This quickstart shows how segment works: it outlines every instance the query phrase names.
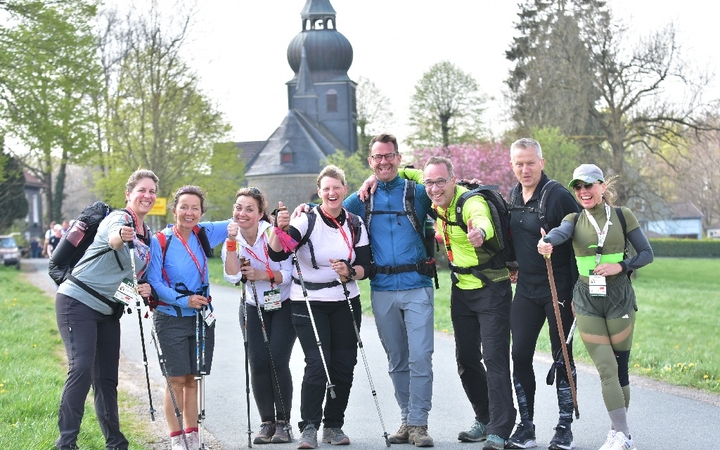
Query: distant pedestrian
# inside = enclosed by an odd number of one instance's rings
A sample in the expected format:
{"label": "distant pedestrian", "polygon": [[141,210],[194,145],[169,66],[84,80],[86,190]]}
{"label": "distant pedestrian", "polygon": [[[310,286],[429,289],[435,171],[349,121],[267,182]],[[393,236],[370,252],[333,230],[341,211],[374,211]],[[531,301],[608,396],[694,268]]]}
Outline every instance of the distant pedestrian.
{"label": "distant pedestrian", "polygon": [[[635,448],[628,424],[627,414],[630,398],[629,375],[629,361],[637,307],[635,294],[628,273],[651,263],[653,259],[653,251],[634,214],[625,207],[616,208],[611,205],[614,195],[613,180],[607,182],[601,170],[594,164],[584,164],[575,169],[570,185],[584,210],[580,213],[572,213],[565,217],[560,226],[550,231],[544,239],[539,240],[537,246],[540,254],[549,255],[553,253],[553,248],[572,238],[579,274],[579,279],[573,291],[573,302],[581,338],[600,375],[603,399],[612,423],[605,443],[600,450],[629,450]],[[633,258],[626,255],[626,238],[638,253]]]}

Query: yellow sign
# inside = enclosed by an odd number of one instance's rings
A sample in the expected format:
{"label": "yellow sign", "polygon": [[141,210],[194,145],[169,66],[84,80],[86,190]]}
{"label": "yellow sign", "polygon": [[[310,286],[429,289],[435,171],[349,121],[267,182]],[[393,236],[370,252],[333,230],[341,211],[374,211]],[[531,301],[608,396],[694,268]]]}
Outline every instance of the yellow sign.
{"label": "yellow sign", "polygon": [[154,205],[152,209],[147,215],[152,215],[165,216],[167,213],[167,198],[163,197],[157,197]]}

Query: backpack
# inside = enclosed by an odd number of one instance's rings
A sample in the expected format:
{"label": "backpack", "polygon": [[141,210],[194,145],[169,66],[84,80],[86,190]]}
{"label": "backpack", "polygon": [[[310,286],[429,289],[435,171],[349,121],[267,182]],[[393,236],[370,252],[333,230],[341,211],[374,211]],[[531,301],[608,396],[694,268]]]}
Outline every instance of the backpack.
{"label": "backpack", "polygon": [[[161,271],[166,282],[170,287],[170,281],[165,269],[164,264],[168,246],[173,237],[173,234],[167,235],[161,231],[157,231],[155,235],[159,242],[161,250]],[[213,256],[213,250],[209,242],[205,228],[195,225],[193,228],[193,232],[198,239],[203,249],[204,254],[209,258]],[[165,303],[159,300],[159,297],[152,286],[151,287],[152,292],[149,298],[144,298],[145,304],[149,307],[151,311],[155,309],[160,305],[165,305]],[[179,311],[178,315],[182,315]]]}
{"label": "backpack", "polygon": [[514,268],[516,264],[516,260],[510,227],[510,208],[496,185],[476,185],[460,181],[456,184],[471,189],[461,194],[457,201],[455,209],[455,222],[449,221],[450,225],[459,226],[467,234],[467,224],[463,222],[462,210],[465,203],[469,198],[478,195],[485,199],[490,210],[491,218],[495,232],[495,236],[483,244],[483,248],[491,254],[491,260],[475,268],[478,271],[489,268],[496,269],[507,267]]}
{"label": "backpack", "polygon": [[422,221],[415,208],[416,183],[412,180],[405,180],[403,195],[403,211],[393,211],[373,210],[373,204],[374,196],[371,195],[365,202],[365,219],[366,227],[369,233],[372,215],[377,214],[393,214],[398,216],[403,215],[407,217],[413,228],[419,235],[423,243],[426,250],[427,259],[415,265],[420,273],[434,279],[437,290],[439,285],[436,267],[434,258],[438,243],[435,237],[434,219],[427,217]]}
{"label": "backpack", "polygon": [[[312,265],[315,270],[319,269],[315,257],[313,245],[309,238],[314,228],[317,218],[316,209],[312,209],[307,213],[308,222],[308,226],[307,230],[298,243],[297,248],[307,243],[310,252]],[[353,245],[357,245],[361,236],[362,228],[360,218],[346,210],[346,213],[349,218],[351,231],[353,239]]]}
{"label": "backpack", "polygon": [[[85,258],[86,251],[95,238],[100,222],[115,209],[100,200],[85,207],[66,234],[61,238],[50,259],[48,269],[49,276],[59,285],[68,278],[75,266],[81,262],[87,262],[113,250],[111,246]],[[121,270],[123,268],[115,251],[116,260]]]}
{"label": "backpack", "polygon": [[521,191],[519,183],[513,187],[510,196],[509,206],[511,211],[523,211],[531,213],[537,213],[542,227],[547,233],[550,229],[548,222],[546,213],[547,203],[551,192],[557,187],[563,185],[555,180],[548,180],[543,186],[541,190],[537,208],[522,206],[517,206],[519,202],[518,199]]}

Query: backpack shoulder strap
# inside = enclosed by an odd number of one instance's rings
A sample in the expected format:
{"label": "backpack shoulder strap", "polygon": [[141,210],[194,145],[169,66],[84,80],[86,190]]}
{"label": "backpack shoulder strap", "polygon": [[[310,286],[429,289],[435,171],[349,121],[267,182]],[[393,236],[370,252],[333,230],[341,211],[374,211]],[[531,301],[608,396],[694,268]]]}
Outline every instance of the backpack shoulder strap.
{"label": "backpack shoulder strap", "polygon": [[538,204],[538,216],[542,227],[546,230],[544,231],[549,231],[547,217],[547,203],[551,193],[556,187],[561,186],[559,182],[555,180],[548,180],[541,190],[540,197]]}
{"label": "backpack shoulder strap", "polygon": [[424,222],[419,219],[415,206],[416,183],[411,180],[405,180],[404,193],[404,208],[407,216],[412,226],[421,237],[424,237]]}
{"label": "backpack shoulder strap", "polygon": [[159,242],[161,250],[161,270],[166,283],[170,286],[169,278],[166,272],[164,264],[168,246],[172,239],[172,235],[169,236],[161,231],[157,231],[155,235]]}
{"label": "backpack shoulder strap", "polygon": [[361,236],[362,228],[360,218],[356,215],[348,211],[346,211],[350,221],[350,225],[352,229],[353,239],[353,245],[357,245]]}
{"label": "backpack shoulder strap", "polygon": [[621,225],[623,232],[623,236],[627,237],[627,223],[623,213],[621,207],[615,207],[615,211],[617,215]]}
{"label": "backpack shoulder strap", "polygon": [[456,222],[449,222],[449,224],[461,227],[462,230],[467,233],[467,225],[464,221],[462,215],[462,210],[466,201],[471,197],[475,195],[480,195],[478,191],[471,190],[461,194],[456,203],[455,210],[455,214]]}

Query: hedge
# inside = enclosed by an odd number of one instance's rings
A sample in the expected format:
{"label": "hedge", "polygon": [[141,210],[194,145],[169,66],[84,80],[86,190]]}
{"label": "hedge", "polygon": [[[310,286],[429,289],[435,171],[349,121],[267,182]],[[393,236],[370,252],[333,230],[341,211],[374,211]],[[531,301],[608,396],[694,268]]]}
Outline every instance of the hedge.
{"label": "hedge", "polygon": [[700,240],[690,239],[660,238],[651,238],[649,240],[655,256],[660,257],[678,257],[701,258],[715,258],[720,257],[720,240],[710,239],[704,239]]}

